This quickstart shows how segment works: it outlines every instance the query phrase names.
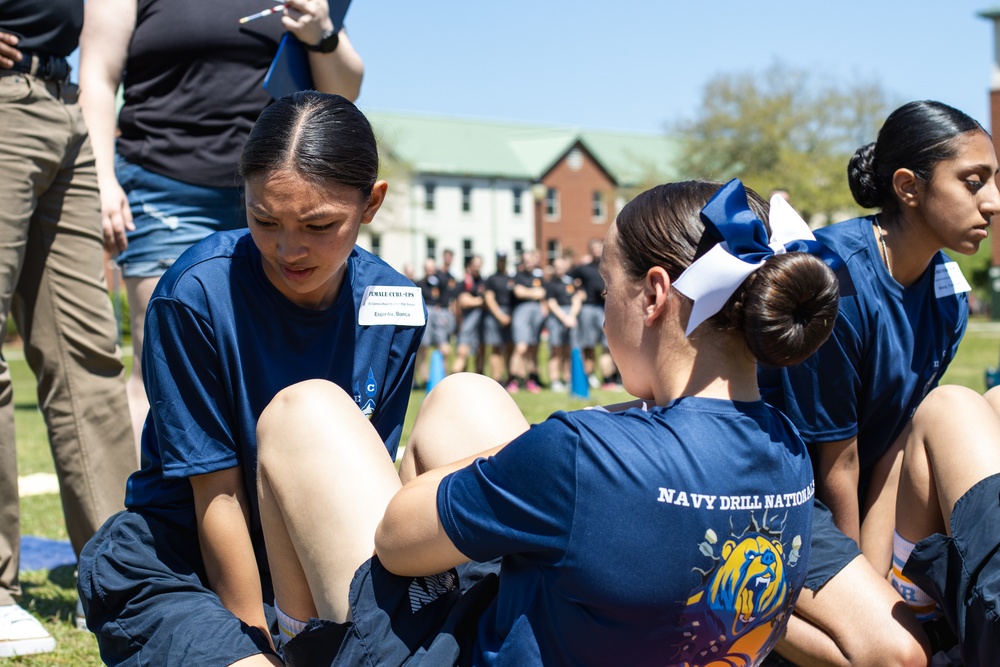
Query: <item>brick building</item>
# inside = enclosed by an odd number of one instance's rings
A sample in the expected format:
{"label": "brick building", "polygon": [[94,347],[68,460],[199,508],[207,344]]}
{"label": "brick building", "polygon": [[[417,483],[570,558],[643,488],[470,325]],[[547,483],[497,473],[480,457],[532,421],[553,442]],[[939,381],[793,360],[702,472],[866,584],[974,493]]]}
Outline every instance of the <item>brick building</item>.
{"label": "brick building", "polygon": [[453,249],[456,259],[452,272],[461,274],[463,259],[475,253],[484,257],[484,274],[493,273],[495,253],[500,249],[517,256],[523,249],[538,248],[547,260],[566,252],[583,255],[591,238],[602,238],[624,202],[638,189],[676,177],[672,168],[677,152],[676,143],[665,136],[635,133],[578,130],[574,128],[367,111],[386,158],[390,197],[372,224],[363,229],[358,242],[398,268],[419,267],[428,255],[439,260],[444,249]]}

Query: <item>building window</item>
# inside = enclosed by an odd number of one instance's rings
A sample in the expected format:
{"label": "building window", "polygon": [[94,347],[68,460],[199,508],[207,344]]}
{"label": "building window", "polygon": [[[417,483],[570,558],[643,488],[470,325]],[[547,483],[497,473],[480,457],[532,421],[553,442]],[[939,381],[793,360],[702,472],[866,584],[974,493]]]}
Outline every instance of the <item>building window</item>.
{"label": "building window", "polygon": [[545,201],[545,214],[547,219],[557,219],[559,216],[559,202],[558,191],[554,188],[546,188]]}
{"label": "building window", "polygon": [[524,242],[521,240],[515,240],[513,244],[515,261],[519,261],[520,258],[524,251]]}
{"label": "building window", "polygon": [[567,154],[567,164],[572,171],[578,171],[582,168],[584,161],[584,157],[582,151],[578,148],[574,148]]}
{"label": "building window", "polygon": [[463,247],[463,267],[467,266],[473,255],[473,239],[465,238],[462,243]]}
{"label": "building window", "polygon": [[594,191],[592,198],[592,214],[595,222],[605,222],[607,213],[606,210],[606,202],[603,191]]}
{"label": "building window", "polygon": [[381,236],[376,234],[371,236],[371,253],[377,257],[381,257]]}
{"label": "building window", "polygon": [[522,215],[522,196],[523,190],[520,188],[516,187],[512,188],[513,206],[512,211],[514,215]]}
{"label": "building window", "polygon": [[462,212],[470,212],[472,208],[472,186],[468,184],[463,184],[461,187],[461,208]]}
{"label": "building window", "polygon": [[435,210],[435,191],[436,187],[433,182],[427,182],[425,185],[424,208],[426,210],[431,211]]}
{"label": "building window", "polygon": [[431,237],[427,237],[426,242],[426,249],[425,258],[436,258],[436,246],[437,242],[435,238]]}
{"label": "building window", "polygon": [[551,239],[546,242],[546,252],[547,264],[551,265],[559,255],[559,240]]}

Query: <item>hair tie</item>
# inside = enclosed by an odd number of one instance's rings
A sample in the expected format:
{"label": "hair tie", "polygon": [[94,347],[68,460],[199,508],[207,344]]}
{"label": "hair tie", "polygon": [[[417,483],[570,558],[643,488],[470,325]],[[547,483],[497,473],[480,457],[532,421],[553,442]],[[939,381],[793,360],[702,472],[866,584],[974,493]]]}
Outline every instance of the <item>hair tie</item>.
{"label": "hair tie", "polygon": [[685,335],[690,335],[697,326],[720,311],[740,285],[770,257],[788,252],[803,252],[815,255],[836,271],[845,266],[840,256],[816,239],[805,222],[782,196],[776,195],[771,199],[769,218],[772,232],[769,238],[764,224],[749,207],[745,187],[739,179],[733,179],[720,189],[699,213],[708,233],[715,237],[719,242],[687,268],[674,283],[675,288],[694,302]]}

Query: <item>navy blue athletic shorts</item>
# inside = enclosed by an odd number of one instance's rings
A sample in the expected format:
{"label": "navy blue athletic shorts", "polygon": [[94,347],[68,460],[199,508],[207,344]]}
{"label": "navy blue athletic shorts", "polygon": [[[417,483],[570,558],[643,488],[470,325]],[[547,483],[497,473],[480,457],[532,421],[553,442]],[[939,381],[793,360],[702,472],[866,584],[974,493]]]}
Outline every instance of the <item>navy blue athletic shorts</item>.
{"label": "navy blue athletic shorts", "polygon": [[[102,659],[108,665],[146,666],[163,665],[225,665],[259,653],[273,653],[267,637],[259,630],[246,625],[225,608],[219,598],[207,585],[196,531],[136,511],[126,510],[111,517],[87,544],[80,556],[78,588],[86,614],[88,628],[96,635]],[[275,628],[273,607],[265,603],[265,614],[270,627]],[[265,599],[271,599],[270,590],[264,590]]]}
{"label": "navy blue athletic shorts", "polygon": [[468,563],[444,573],[427,577],[401,577],[388,572],[374,556],[357,570],[350,589],[351,621],[343,624],[312,618],[305,629],[283,647],[282,654],[287,667],[386,667],[411,666],[441,667],[464,664],[471,656],[479,619],[497,596],[499,560],[488,563]]}
{"label": "navy blue athletic shorts", "polygon": [[810,557],[806,579],[804,585],[808,590],[817,591],[861,553],[857,543],[838,529],[833,520],[832,512],[821,502],[814,498]]}
{"label": "navy blue athletic shorts", "polygon": [[985,478],[974,486],[955,503],[950,522],[951,536],[937,534],[927,537],[915,546],[903,570],[903,574],[919,586],[940,605],[949,624],[959,638],[963,664],[967,667],[995,667],[1000,664],[1000,474]]}

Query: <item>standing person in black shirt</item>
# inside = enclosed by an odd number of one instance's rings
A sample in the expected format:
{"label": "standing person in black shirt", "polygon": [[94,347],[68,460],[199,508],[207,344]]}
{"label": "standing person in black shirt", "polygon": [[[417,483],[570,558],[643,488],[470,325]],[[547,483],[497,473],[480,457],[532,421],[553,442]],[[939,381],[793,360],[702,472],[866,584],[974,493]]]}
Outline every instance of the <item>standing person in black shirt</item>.
{"label": "standing person in black shirt", "polygon": [[[83,21],[84,0],[0,0],[0,240],[0,344],[6,335],[8,313],[12,315],[24,342],[25,356],[36,377],[38,403],[44,414],[59,483],[68,534],[77,555],[104,520],[123,507],[126,479],[136,466],[116,323],[107,291],[94,158],[69,73],[66,57],[76,49]],[[21,592],[18,579],[20,544],[19,501],[11,374],[4,356],[0,353],[0,657],[52,651],[56,643],[35,618],[15,603]]]}
{"label": "standing person in black shirt", "polygon": [[514,305],[511,325],[514,347],[510,363],[511,380],[508,388],[513,394],[523,387],[532,393],[539,393],[541,386],[537,373],[538,346],[546,314],[544,304],[546,294],[544,284],[544,271],[539,264],[539,253],[535,250],[524,251],[522,258],[523,267],[514,275]]}
{"label": "standing person in black shirt", "polygon": [[607,349],[607,341],[603,330],[605,315],[605,283],[600,274],[600,264],[603,251],[603,241],[594,238],[588,246],[590,260],[571,268],[570,273],[586,296],[579,317],[578,338],[589,383],[592,388],[600,387],[600,383],[595,373],[596,349],[599,344],[603,347],[599,364],[606,388],[616,388],[617,371]]}
{"label": "standing person in black shirt", "polygon": [[[414,284],[421,289],[427,312],[427,322],[415,362],[415,375],[422,373],[422,380],[417,382],[417,386],[426,385],[430,374],[428,351],[432,349],[440,350],[446,364],[451,351],[450,344],[450,337],[455,325],[455,319],[450,307],[450,291],[455,285],[449,286],[448,277],[437,269],[436,262],[433,258],[426,258],[424,265],[424,277]],[[453,277],[450,282],[455,283]]]}
{"label": "standing person in black shirt", "polygon": [[507,251],[498,251],[496,257],[496,272],[485,281],[483,335],[484,344],[490,347],[490,376],[502,384],[508,372],[508,366],[512,349],[511,326],[511,313],[513,302],[513,278],[507,272]]}
{"label": "standing person in black shirt", "polygon": [[553,274],[545,286],[547,303],[549,314],[546,325],[549,333],[549,348],[548,373],[551,389],[558,392],[566,391],[570,378],[569,362],[571,348],[578,345],[579,317],[585,296],[582,290],[577,289],[573,279],[567,272],[570,262],[566,258],[558,257],[552,262]]}
{"label": "standing person in black shirt", "polygon": [[458,285],[456,303],[460,316],[460,321],[456,352],[452,368],[452,373],[465,372],[469,356],[474,353],[476,357],[476,372],[481,374],[484,369],[483,319],[484,307],[485,283],[481,276],[482,257],[474,254],[466,264],[464,280]]}
{"label": "standing person in black shirt", "polygon": [[[208,2],[193,0],[87,0],[85,29],[81,38],[81,102],[93,140],[99,180],[105,246],[122,268],[129,300],[134,357],[133,373],[128,382],[129,400],[137,441],[148,409],[141,372],[144,312],[159,278],[184,250],[214,231],[246,227],[247,221],[235,174],[240,151],[260,111],[272,100],[261,84],[286,30],[306,46],[311,74],[317,91],[340,94],[353,101],[359,94],[364,65],[343,30],[334,33],[326,0],[288,0],[281,12],[241,25],[239,18],[271,5],[264,2]],[[124,105],[116,121],[116,92],[124,83]],[[295,262],[302,253],[292,242],[285,251],[289,262]]]}

